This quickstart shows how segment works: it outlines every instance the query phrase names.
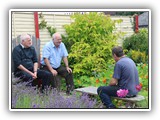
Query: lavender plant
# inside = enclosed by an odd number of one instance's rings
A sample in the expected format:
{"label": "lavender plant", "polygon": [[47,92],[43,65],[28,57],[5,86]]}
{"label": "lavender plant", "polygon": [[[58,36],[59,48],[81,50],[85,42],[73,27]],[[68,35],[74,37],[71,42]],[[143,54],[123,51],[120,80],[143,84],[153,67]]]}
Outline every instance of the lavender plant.
{"label": "lavender plant", "polygon": [[12,85],[12,108],[37,108],[54,108],[52,109],[59,108],[96,108],[96,103],[97,103],[96,99],[92,100],[93,99],[89,98],[87,94],[81,95],[80,95],[76,93],[71,94],[73,95],[68,96],[62,92],[62,94],[60,91],[60,93],[55,90],[49,90],[45,92],[47,94],[44,94],[40,93],[38,89],[35,87],[27,87],[26,84],[28,83],[18,83],[20,84]]}

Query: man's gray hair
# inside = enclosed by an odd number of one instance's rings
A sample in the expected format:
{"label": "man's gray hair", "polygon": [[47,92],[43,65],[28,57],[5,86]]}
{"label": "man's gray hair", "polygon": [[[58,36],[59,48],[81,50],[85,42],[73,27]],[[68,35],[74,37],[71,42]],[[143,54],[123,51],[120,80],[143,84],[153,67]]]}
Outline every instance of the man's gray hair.
{"label": "man's gray hair", "polygon": [[25,40],[29,38],[31,39],[31,38],[29,34],[22,34],[20,37],[21,43],[24,39]]}
{"label": "man's gray hair", "polygon": [[56,37],[56,35],[60,35],[61,37],[61,34],[60,34],[56,32],[56,34],[55,32],[52,36],[53,41]]}

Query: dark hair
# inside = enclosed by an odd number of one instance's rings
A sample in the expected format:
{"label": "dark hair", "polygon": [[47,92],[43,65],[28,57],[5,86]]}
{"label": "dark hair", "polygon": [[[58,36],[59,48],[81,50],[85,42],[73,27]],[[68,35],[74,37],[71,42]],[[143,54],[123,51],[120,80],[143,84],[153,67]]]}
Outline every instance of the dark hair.
{"label": "dark hair", "polygon": [[119,46],[115,46],[117,47],[112,48],[112,55],[114,55],[114,54],[118,57],[120,57],[124,55],[122,47]]}

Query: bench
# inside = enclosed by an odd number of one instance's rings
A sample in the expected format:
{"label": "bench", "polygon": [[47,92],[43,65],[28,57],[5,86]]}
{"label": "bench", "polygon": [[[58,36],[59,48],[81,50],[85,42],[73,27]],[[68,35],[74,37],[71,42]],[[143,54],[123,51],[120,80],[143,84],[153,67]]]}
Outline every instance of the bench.
{"label": "bench", "polygon": [[[113,99],[122,100],[126,102],[125,107],[128,108],[136,108],[136,102],[139,102],[145,99],[144,96],[140,95],[135,96],[137,97],[127,98],[113,97],[112,96]],[[90,87],[78,88],[74,90],[77,92],[85,93],[92,96],[97,96],[98,95],[97,92],[97,87],[89,86]]]}

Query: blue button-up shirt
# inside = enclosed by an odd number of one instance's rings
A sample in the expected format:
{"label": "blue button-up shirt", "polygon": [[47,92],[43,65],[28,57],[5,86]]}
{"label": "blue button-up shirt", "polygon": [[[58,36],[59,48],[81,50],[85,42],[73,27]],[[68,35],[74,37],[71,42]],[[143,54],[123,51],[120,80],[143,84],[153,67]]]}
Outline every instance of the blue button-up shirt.
{"label": "blue button-up shirt", "polygon": [[68,53],[64,44],[64,43],[61,42],[61,43],[58,48],[54,45],[53,41],[52,40],[46,44],[43,49],[42,53],[42,57],[41,64],[44,65],[45,65],[44,58],[48,58],[48,61],[49,59],[51,65],[53,68],[57,68],[60,67],[61,63],[63,57],[67,57],[68,55]]}

